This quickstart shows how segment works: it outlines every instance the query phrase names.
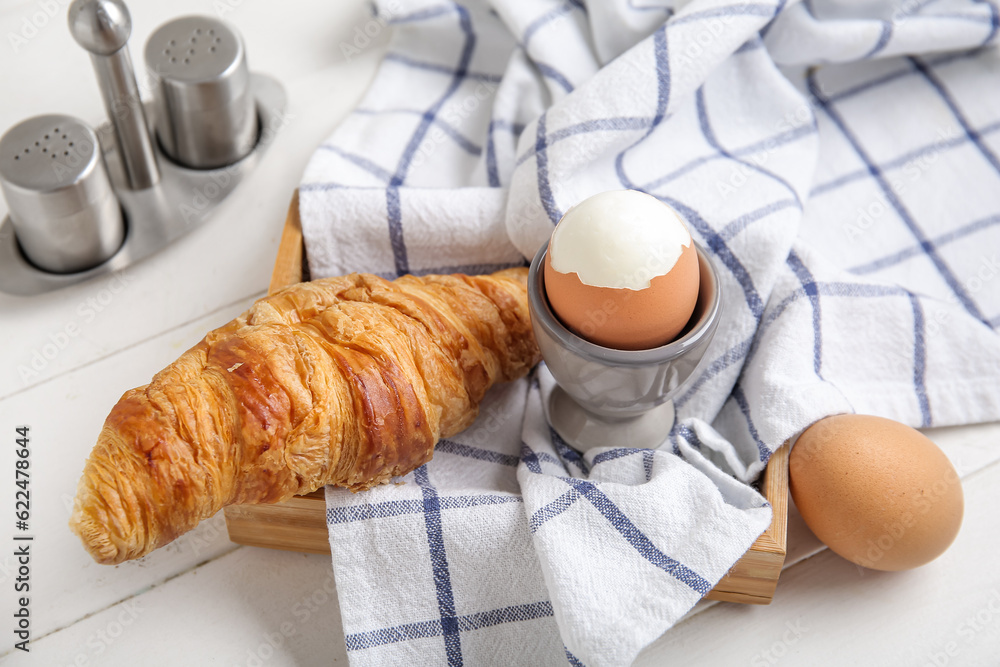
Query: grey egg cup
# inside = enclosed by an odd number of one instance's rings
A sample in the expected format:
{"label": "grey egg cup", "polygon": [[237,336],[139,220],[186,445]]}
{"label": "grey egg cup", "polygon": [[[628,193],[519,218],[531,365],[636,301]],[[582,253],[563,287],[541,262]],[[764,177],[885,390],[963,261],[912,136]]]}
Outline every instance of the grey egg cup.
{"label": "grey egg cup", "polygon": [[657,448],[665,441],[674,423],[673,399],[693,380],[705,360],[705,353],[719,325],[722,311],[721,284],[711,259],[700,245],[693,241],[699,257],[700,283],[698,299],[692,317],[677,339],[663,346],[642,350],[622,350],[606,347],[587,341],[571,331],[555,316],[546,297],[543,269],[548,243],[541,247],[532,261],[528,278],[529,306],[533,330],[543,357],[557,384],[545,406],[550,425],[568,444],[581,451],[604,446],[644,448]]}

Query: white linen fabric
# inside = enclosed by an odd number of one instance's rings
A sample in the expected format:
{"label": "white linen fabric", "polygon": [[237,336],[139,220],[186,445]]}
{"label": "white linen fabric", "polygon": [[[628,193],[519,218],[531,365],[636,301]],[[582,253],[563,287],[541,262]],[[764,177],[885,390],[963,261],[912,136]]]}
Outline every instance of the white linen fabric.
{"label": "white linen fabric", "polygon": [[822,416],[845,412],[877,414],[920,427],[1000,420],[1000,58],[993,47],[1000,24],[996,3],[983,0],[745,1],[563,0],[384,0],[374,10],[393,30],[388,53],[362,103],[316,151],[300,186],[300,207],[311,275],[315,278],[357,271],[380,273],[483,272],[528,261],[568,207],[601,190],[643,189],[676,209],[711,255],[723,283],[725,319],[708,352],[709,362],[676,401],[677,421],[658,450],[640,450],[618,441],[580,456],[551,432],[542,411],[553,382],[543,363],[529,378],[491,391],[473,428],[438,445],[434,460],[395,484],[358,494],[327,488],[328,525],[351,665],[627,665],[711,589],[770,522],[770,507],[751,485],[774,451]]}

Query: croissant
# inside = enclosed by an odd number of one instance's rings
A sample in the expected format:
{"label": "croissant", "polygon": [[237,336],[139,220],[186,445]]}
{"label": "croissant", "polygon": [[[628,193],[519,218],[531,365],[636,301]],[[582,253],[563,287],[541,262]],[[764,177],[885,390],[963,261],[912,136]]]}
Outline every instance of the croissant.
{"label": "croissant", "polygon": [[430,461],[436,441],[469,427],[477,415],[479,402],[490,385],[524,376],[540,357],[529,323],[525,269],[510,269],[486,276],[444,275],[406,276],[391,282],[373,275],[356,274],[295,285],[256,302],[246,313],[211,333],[144,386],[126,392],[108,416],[79,482],[70,524],[96,562],[114,564],[142,556],[166,544],[229,504],[276,503],[330,484],[358,491],[380,484]]}

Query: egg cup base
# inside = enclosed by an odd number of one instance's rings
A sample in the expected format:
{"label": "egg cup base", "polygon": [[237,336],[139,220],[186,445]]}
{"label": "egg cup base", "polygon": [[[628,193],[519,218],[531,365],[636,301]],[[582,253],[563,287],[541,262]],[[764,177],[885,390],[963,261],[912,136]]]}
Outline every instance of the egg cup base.
{"label": "egg cup base", "polygon": [[656,449],[666,442],[667,436],[673,427],[675,414],[673,402],[669,400],[637,416],[621,418],[605,417],[587,409],[574,400],[561,386],[556,385],[550,395],[546,406],[547,420],[558,435],[573,448],[583,453],[596,447],[625,447],[641,449]]}

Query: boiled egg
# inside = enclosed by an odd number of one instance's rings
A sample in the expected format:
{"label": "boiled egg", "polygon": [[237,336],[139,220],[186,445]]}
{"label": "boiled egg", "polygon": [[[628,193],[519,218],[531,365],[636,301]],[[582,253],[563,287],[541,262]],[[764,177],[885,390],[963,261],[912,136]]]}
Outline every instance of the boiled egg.
{"label": "boiled egg", "polygon": [[553,311],[566,327],[582,338],[605,347],[627,350],[637,350],[658,347],[674,340],[690,320],[698,298],[700,277],[698,256],[688,230],[675,210],[654,197],[637,190],[603,192],[592,196],[567,211],[552,233],[544,266],[545,292]]}

